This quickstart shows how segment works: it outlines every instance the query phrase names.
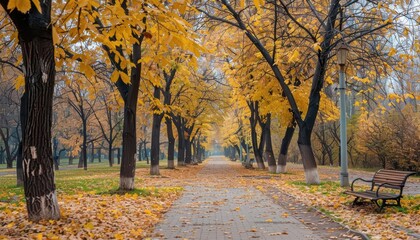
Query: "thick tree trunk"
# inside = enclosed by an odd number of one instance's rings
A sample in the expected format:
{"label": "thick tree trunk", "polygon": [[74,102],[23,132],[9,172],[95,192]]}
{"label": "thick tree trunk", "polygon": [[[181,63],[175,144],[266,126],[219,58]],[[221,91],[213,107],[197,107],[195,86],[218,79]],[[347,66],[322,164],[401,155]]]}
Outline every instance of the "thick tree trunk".
{"label": "thick tree trunk", "polygon": [[286,173],[287,169],[286,167],[287,161],[287,155],[288,151],[295,129],[295,124],[293,119],[293,121],[287,128],[284,137],[283,137],[279,155],[277,168],[276,172],[279,173]]}
{"label": "thick tree trunk", "polygon": [[[163,115],[162,113],[159,114],[155,113],[153,115],[152,129],[151,148],[151,163],[150,174],[153,175],[160,175],[159,169],[160,149],[160,135],[161,123]],[[160,88],[159,88],[155,86],[154,89],[154,99],[159,100],[160,98]]]}
{"label": "thick tree trunk", "polygon": [[134,156],[136,152],[136,118],[137,96],[135,100],[126,102],[125,105],[124,115],[123,136],[123,142],[122,161],[120,171],[120,190],[130,190],[134,189],[134,185],[135,167],[136,162]]}
{"label": "thick tree trunk", "polygon": [[271,116],[269,113],[267,116],[267,120],[264,127],[265,145],[265,154],[267,159],[268,167],[268,171],[271,173],[276,173],[276,161],[274,155],[272,146],[271,133]]}
{"label": "thick tree trunk", "polygon": [[298,144],[301,155],[305,173],[306,183],[309,184],[318,184],[320,183],[319,174],[318,176],[317,166],[314,154],[311,146],[310,135],[310,131],[305,128],[300,128],[298,139]]}
{"label": "thick tree trunk", "polygon": [[141,44],[144,37],[140,37],[139,43],[133,44],[132,62],[136,65],[131,70],[131,84],[129,87],[123,83],[121,79],[117,82],[117,86],[122,94],[124,101],[124,109],[123,140],[123,144],[122,159],[120,171],[120,190],[134,190],[134,181],[136,165],[135,152],[136,154],[136,114],[138,97],[141,71],[141,63],[138,62],[141,58]]}
{"label": "thick tree trunk", "polygon": [[[55,188],[52,150],[51,143],[52,109],[52,105],[55,76],[54,47],[52,37],[52,33],[49,15],[51,2],[47,0],[42,3],[44,15],[41,16],[34,7],[27,15],[30,24],[23,29],[18,27],[20,37],[19,40],[22,50],[23,60],[26,72],[25,77],[25,92],[27,92],[27,122],[23,136],[23,171],[24,189],[29,219],[33,221],[38,221],[42,219],[60,219],[60,213]],[[24,30],[24,35],[37,32],[42,37],[26,36],[21,35]],[[31,27],[31,23],[35,25]]]}
{"label": "thick tree trunk", "polygon": [[170,118],[166,118],[165,122],[166,122],[167,131],[168,141],[168,169],[173,169],[175,168],[174,161],[175,143],[175,140],[172,127],[172,122]]}

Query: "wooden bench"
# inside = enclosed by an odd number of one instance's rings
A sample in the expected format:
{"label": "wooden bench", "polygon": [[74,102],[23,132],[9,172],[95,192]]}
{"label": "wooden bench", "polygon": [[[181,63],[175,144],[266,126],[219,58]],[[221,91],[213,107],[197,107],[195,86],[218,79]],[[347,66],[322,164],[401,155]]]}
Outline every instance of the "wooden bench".
{"label": "wooden bench", "polygon": [[[400,201],[402,197],[403,190],[406,181],[409,176],[416,174],[416,172],[412,172],[382,169],[377,171],[371,180],[367,180],[360,178],[354,180],[351,185],[351,191],[343,192],[356,197],[353,202],[353,206],[363,203],[359,199],[368,199],[375,203],[379,208],[380,213],[385,206],[401,206]],[[364,191],[354,191],[354,183],[358,180],[371,183],[371,187],[370,190]],[[386,201],[396,201],[396,203],[390,204]],[[382,200],[381,204],[377,201]],[[395,191],[388,191],[392,189]]]}

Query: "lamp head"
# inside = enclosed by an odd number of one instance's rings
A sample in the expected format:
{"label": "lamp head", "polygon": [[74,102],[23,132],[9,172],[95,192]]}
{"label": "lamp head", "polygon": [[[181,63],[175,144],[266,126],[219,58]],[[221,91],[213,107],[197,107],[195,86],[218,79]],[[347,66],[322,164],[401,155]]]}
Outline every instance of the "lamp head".
{"label": "lamp head", "polygon": [[346,64],[347,57],[349,50],[348,46],[342,41],[338,44],[337,54],[336,52],[337,58],[337,63],[341,66],[345,66]]}

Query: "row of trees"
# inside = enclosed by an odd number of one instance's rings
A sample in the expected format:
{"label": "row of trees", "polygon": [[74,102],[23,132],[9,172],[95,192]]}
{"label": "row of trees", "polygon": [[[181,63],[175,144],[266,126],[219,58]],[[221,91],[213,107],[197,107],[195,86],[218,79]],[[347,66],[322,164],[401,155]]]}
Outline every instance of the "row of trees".
{"label": "row of trees", "polygon": [[[338,78],[338,72],[334,62],[334,49],[340,41],[349,45],[351,50],[349,64],[346,70],[351,99],[349,117],[371,112],[368,122],[372,122],[374,112],[400,113],[401,118],[405,118],[401,110],[406,107],[416,106],[419,90],[415,80],[418,76],[418,43],[415,39],[418,34],[418,15],[412,9],[417,4],[400,1],[373,2],[347,1],[268,1],[264,3],[254,3],[255,8],[249,7],[250,3],[240,1],[236,2],[220,1],[217,13],[213,13],[207,3],[200,8],[201,12],[216,22],[225,23],[219,29],[220,33],[229,36],[231,41],[224,46],[225,68],[229,82],[233,87],[233,97],[238,104],[234,113],[226,119],[226,129],[232,129],[225,137],[225,146],[233,146],[237,149],[247,141],[252,148],[259,168],[264,168],[263,155],[265,155],[270,171],[284,172],[287,152],[296,127],[298,130],[298,145],[308,183],[319,183],[316,168],[316,161],[312,149],[312,141],[316,142],[322,154],[329,154],[330,162],[337,151],[331,142],[338,139],[335,128],[327,138],[325,128],[327,124],[338,128],[335,91],[337,87],[333,79]],[[280,126],[283,137],[282,142],[278,144],[279,155],[277,164],[273,157],[270,127],[273,117]],[[374,163],[375,155],[367,145],[375,144],[376,140],[350,136],[349,141],[357,142],[360,147],[355,149],[364,154]],[[414,140],[408,149],[411,163],[417,162],[408,169],[418,166],[418,135],[411,130],[408,138]],[[394,161],[400,161],[399,155],[394,154],[399,146],[394,144],[395,148],[387,148]],[[410,117],[410,125],[418,125],[418,119]],[[242,30],[244,35],[232,35],[230,31]],[[390,139],[403,132],[394,127],[395,132]],[[418,115],[417,110],[408,114]],[[386,115],[375,115],[380,118]]]}
{"label": "row of trees", "polygon": [[[159,174],[159,165],[161,122],[165,119],[168,142],[168,158],[169,168],[174,168],[174,155],[175,139],[178,138],[178,165],[192,162],[194,154],[198,162],[203,157],[209,121],[219,116],[217,102],[222,100],[211,67],[199,58],[204,49],[198,44],[197,25],[193,22],[195,13],[187,9],[188,2],[163,3],[158,1],[116,2],[112,1],[104,5],[94,1],[41,2],[37,0],[18,2],[13,0],[1,2],[9,18],[3,18],[3,38],[9,41],[16,54],[14,59],[5,59],[3,66],[6,74],[13,80],[16,88],[25,87],[17,101],[20,106],[19,118],[22,138],[22,150],[17,152],[17,166],[22,161],[24,186],[30,220],[55,219],[60,217],[54,182],[52,143],[57,142],[71,150],[72,154],[79,153],[86,170],[87,166],[87,145],[99,139],[105,140],[110,151],[121,136],[122,152],[120,179],[120,190],[130,190],[134,188],[135,165],[138,139],[137,132],[146,129],[136,127],[138,120],[151,129],[151,174]],[[144,146],[146,141],[144,136],[139,142]],[[137,112],[137,106],[141,106],[141,112]],[[5,128],[9,129],[10,124],[6,123]],[[178,130],[174,134],[173,125]],[[56,99],[53,106],[53,95]],[[18,77],[22,73],[24,78]]]}
{"label": "row of trees", "polygon": [[[225,24],[218,28],[219,33],[228,36],[230,41],[224,40],[225,71],[227,79],[233,88],[232,96],[238,107],[225,118],[224,137],[226,147],[231,146],[238,151],[251,146],[258,168],[265,168],[264,157],[270,171],[284,172],[289,147],[296,148],[291,142],[296,127],[298,147],[305,170],[307,183],[319,183],[316,168],[317,161],[324,165],[328,157],[329,164],[339,164],[338,153],[338,112],[336,108],[338,71],[334,57],[336,44],[343,42],[350,47],[349,63],[346,70],[349,100],[348,117],[354,120],[348,140],[350,157],[354,164],[362,159],[366,166],[373,166],[378,161],[382,162],[381,166],[415,170],[419,165],[419,140],[418,127],[412,127],[404,133],[400,130],[401,126],[418,126],[417,102],[419,98],[418,78],[419,74],[418,22],[418,12],[412,10],[418,8],[418,3],[398,1],[365,2],[357,1],[281,1],[254,2],[255,8],[250,7],[251,3],[244,1],[231,2],[225,1],[217,2],[219,12],[214,13],[206,3],[199,10],[214,21]],[[283,138],[274,145],[279,157],[273,154],[272,129]],[[387,136],[387,144],[378,145],[379,135]],[[390,130],[384,131],[373,125],[374,122],[380,122],[382,127]],[[231,34],[238,29],[243,30],[244,36]],[[387,152],[385,157],[377,154],[378,150]],[[392,126],[385,124],[386,121],[399,122]],[[397,141],[398,136],[403,136],[405,140]]]}

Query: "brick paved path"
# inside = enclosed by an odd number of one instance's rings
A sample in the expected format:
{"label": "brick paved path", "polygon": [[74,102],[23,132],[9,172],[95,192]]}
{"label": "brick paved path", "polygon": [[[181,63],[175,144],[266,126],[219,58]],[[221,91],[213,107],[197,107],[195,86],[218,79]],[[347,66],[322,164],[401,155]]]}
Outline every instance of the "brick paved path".
{"label": "brick paved path", "polygon": [[209,160],[199,175],[200,183],[193,183],[185,189],[183,196],[175,202],[171,209],[165,214],[164,219],[155,229],[154,239],[200,239],[205,240],[236,239],[323,239],[294,217],[279,205],[273,203],[272,199],[264,195],[259,191],[253,188],[234,187],[237,180],[237,174],[227,161],[220,157],[214,157]]}

